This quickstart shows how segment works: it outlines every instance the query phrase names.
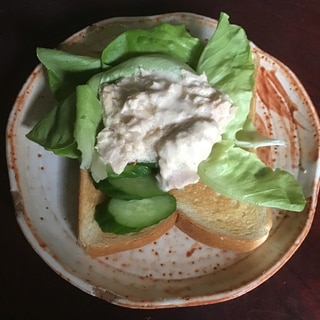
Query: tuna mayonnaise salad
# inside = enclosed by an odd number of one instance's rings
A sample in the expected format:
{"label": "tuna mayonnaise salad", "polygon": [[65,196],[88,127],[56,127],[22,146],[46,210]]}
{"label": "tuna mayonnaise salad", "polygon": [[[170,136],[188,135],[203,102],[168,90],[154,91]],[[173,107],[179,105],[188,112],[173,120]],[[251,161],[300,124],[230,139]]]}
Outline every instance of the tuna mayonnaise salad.
{"label": "tuna mayonnaise salad", "polygon": [[103,106],[103,122],[105,127],[97,136],[96,150],[105,164],[110,164],[115,173],[121,174],[128,163],[143,162],[158,162],[160,171],[157,177],[161,189],[166,191],[175,188],[182,188],[199,180],[197,170],[199,163],[208,157],[214,144],[222,139],[222,135],[227,124],[234,118],[235,108],[229,99],[209,84],[204,74],[200,75],[187,71],[182,72],[181,75],[173,75],[163,72],[142,71],[139,75],[124,78],[116,83],[103,85],[100,92],[100,99]]}

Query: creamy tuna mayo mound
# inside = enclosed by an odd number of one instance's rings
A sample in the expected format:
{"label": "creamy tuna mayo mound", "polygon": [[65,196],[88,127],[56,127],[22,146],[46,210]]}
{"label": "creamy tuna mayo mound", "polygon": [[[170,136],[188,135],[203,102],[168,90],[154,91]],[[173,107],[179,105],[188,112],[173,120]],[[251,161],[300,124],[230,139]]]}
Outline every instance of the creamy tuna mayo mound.
{"label": "creamy tuna mayo mound", "polygon": [[161,189],[167,191],[173,188],[180,188],[198,181],[197,168],[200,162],[206,159],[210,154],[213,144],[221,140],[221,136],[227,124],[234,118],[235,108],[227,97],[215,89],[208,83],[205,75],[198,75],[188,71],[184,71],[180,74],[171,74],[163,72],[151,72],[142,70],[139,74],[124,78],[113,84],[106,84],[101,87],[100,98],[103,108],[103,121],[105,128],[98,134],[96,148],[103,162],[110,165],[115,173],[120,174],[128,163],[141,162],[157,162],[160,168],[160,172],[157,177]]}

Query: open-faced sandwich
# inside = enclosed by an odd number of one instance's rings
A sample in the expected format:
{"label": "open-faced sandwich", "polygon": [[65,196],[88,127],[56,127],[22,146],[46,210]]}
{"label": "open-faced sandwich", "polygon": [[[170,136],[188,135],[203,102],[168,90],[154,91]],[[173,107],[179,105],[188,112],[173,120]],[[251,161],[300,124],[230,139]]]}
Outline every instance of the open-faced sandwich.
{"label": "open-faced sandwich", "polygon": [[222,13],[212,37],[205,43],[190,34],[183,25],[161,24],[146,30],[135,29],[124,32],[108,44],[98,57],[77,55],[53,49],[38,48],[37,53],[39,59],[47,70],[49,83],[58,104],[26,134],[29,139],[58,155],[78,160],[80,165],[79,210],[78,241],[91,256],[100,256],[140,247],[157,239],[175,225],[194,239],[212,247],[243,252],[252,250],[266,240],[272,226],[272,208],[294,211],[302,211],[306,203],[302,188],[291,174],[283,170],[268,167],[257,157],[256,148],[286,143],[262,136],[254,126],[254,108],[255,72],[259,62],[254,60],[249,42],[243,29],[230,23],[227,15]]}

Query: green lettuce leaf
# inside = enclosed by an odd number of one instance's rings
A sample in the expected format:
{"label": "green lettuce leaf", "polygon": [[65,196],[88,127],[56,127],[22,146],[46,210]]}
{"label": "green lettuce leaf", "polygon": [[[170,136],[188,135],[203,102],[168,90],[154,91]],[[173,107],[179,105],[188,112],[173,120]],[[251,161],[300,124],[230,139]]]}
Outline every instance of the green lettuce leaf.
{"label": "green lettuce leaf", "polygon": [[77,149],[77,145],[73,135],[74,124],[75,122],[75,95],[73,94],[63,101],[59,103],[33,127],[31,131],[27,133],[26,137],[32,141],[42,146],[47,150],[51,151],[58,155],[71,158],[78,158],[80,154]]}
{"label": "green lettuce leaf", "polygon": [[252,59],[252,55],[250,45],[244,30],[239,26],[230,24],[228,14],[221,13],[216,30],[205,47],[199,59],[196,71],[200,74],[205,73],[210,84],[225,94],[229,96],[233,103],[237,108],[236,116],[228,125],[224,133],[224,138],[228,140],[235,140],[236,132],[241,129],[249,114],[254,85],[254,79],[255,67]]}
{"label": "green lettuce leaf", "polygon": [[96,137],[99,126],[101,122],[101,109],[100,102],[97,98],[96,93],[87,85],[81,85],[76,87],[76,114],[74,126],[74,136],[77,143],[78,148],[81,152],[81,163],[80,167],[83,169],[90,169],[93,159],[95,151]]}
{"label": "green lettuce leaf", "polygon": [[143,55],[153,53],[165,53],[177,58],[193,67],[195,67],[204,45],[199,39],[191,36],[186,30],[184,25],[174,25],[165,23],[153,27],[147,30],[139,29],[135,29],[124,32],[109,44],[103,51],[101,58],[103,64],[109,65],[113,65],[138,55]]}
{"label": "green lettuce leaf", "polygon": [[142,69],[148,71],[159,71],[171,73],[180,74],[182,70],[187,70],[191,72],[195,73],[195,71],[185,63],[178,59],[166,54],[149,54],[131,58],[103,72],[96,74],[91,78],[89,79],[88,84],[92,90],[98,92],[100,85],[104,83],[111,83],[119,79],[124,77],[128,77],[139,74]]}
{"label": "green lettuce leaf", "polygon": [[37,55],[39,60],[47,68],[48,81],[52,92],[54,96],[59,102],[74,92],[77,85],[83,84],[94,74],[101,70],[101,62],[100,58],[95,58],[87,56],[82,56],[73,54],[59,50],[42,48],[37,48]]}
{"label": "green lettuce leaf", "polygon": [[225,140],[215,144],[212,149],[211,155],[205,161],[201,162],[198,168],[198,172],[199,176],[203,182],[216,191],[230,198],[251,203],[262,206],[280,208],[285,210],[298,211],[302,211],[306,203],[301,186],[291,174],[283,170],[279,169],[274,170],[266,166],[256,155],[241,148],[235,147],[232,141]]}

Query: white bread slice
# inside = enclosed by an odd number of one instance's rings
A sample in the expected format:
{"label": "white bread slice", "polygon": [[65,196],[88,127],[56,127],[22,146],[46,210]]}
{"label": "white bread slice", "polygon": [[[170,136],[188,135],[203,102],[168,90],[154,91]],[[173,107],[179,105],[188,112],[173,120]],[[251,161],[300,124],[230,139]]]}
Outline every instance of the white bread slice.
{"label": "white bread slice", "polygon": [[122,251],[128,250],[141,247],[156,240],[174,226],[177,214],[176,212],[171,215],[157,224],[146,228],[139,232],[120,235],[110,233],[106,233],[101,230],[94,217],[95,206],[104,200],[104,195],[93,186],[92,180],[87,171],[80,169],[79,197],[78,226],[78,241],[88,254],[94,257],[107,255]]}
{"label": "white bread slice", "polygon": [[107,255],[123,251],[141,247],[154,241],[160,237],[175,225],[182,231],[197,241],[212,247],[239,252],[245,252],[250,251],[262,244],[267,238],[272,225],[272,209],[253,205],[224,197],[205,185],[201,181],[180,190],[174,189],[169,192],[177,198],[177,211],[164,220],[153,226],[146,228],[139,232],[122,235],[102,232],[100,228],[94,219],[95,206],[104,200],[104,195],[94,187],[88,172],[80,169],[79,202],[78,225],[78,241],[88,254],[94,257]]}
{"label": "white bread slice", "polygon": [[195,240],[212,247],[239,252],[246,252],[254,249],[264,242],[267,238],[272,225],[272,210],[269,208],[258,206],[231,199],[217,193],[200,181],[196,184],[190,185],[181,190],[175,189],[169,192],[176,197],[178,216],[176,222],[177,227]]}

